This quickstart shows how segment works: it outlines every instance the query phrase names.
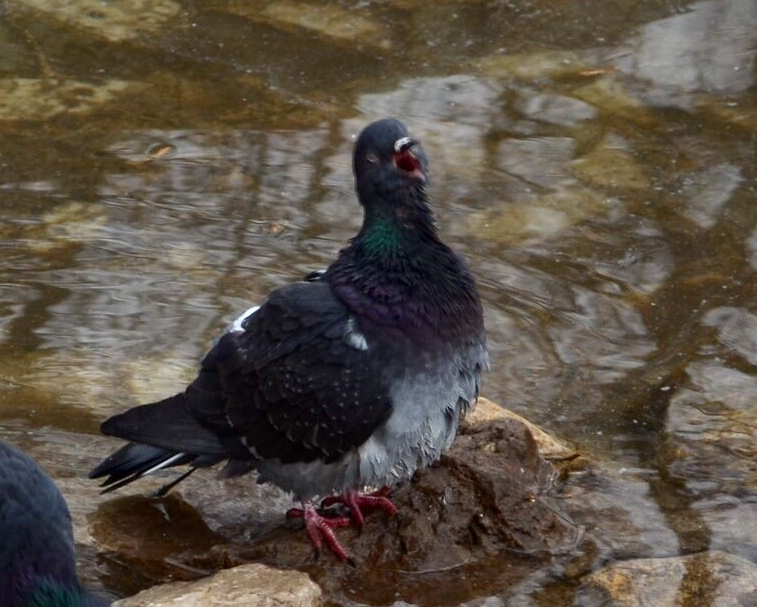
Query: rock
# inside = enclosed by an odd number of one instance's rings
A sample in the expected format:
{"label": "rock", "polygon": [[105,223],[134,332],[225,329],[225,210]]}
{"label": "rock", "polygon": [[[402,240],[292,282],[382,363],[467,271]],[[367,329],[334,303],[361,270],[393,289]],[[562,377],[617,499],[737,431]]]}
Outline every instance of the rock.
{"label": "rock", "polygon": [[740,128],[750,132],[757,130],[757,110],[747,104],[735,104],[729,99],[719,95],[702,95],[698,101],[698,109],[711,115],[716,120],[722,120],[730,127]]}
{"label": "rock", "polygon": [[250,607],[316,607],[323,604],[321,590],[306,574],[293,571],[281,571],[257,564],[248,564],[221,571],[209,577],[191,582],[176,582],[154,587],[141,592],[134,596],[114,603],[114,607]]}
{"label": "rock", "polygon": [[578,605],[585,607],[614,606],[639,607],[650,605],[657,607],[676,607],[680,605],[716,605],[720,607],[741,607],[754,604],[754,599],[757,594],[757,564],[724,552],[714,551],[673,558],[657,559],[640,559],[615,563],[586,577],[578,594]]}
{"label": "rock", "polygon": [[[579,455],[576,449],[549,434],[540,427],[521,416],[503,407],[484,397],[479,397],[475,407],[468,415],[465,420],[466,427],[483,425],[500,419],[512,419],[525,425],[528,429],[535,442],[540,455],[546,459],[554,462],[574,459]],[[463,432],[467,432],[464,427]]]}
{"label": "rock", "polygon": [[[669,443],[660,453],[660,461],[673,478],[686,478],[686,506],[670,518],[670,526],[675,525],[683,551],[692,552],[704,549],[727,551],[757,561],[757,411],[753,405],[757,396],[757,379],[746,364],[757,359],[756,318],[748,309],[728,306],[711,309],[702,319],[703,324],[716,330],[720,349],[711,344],[708,355],[689,363],[681,380],[670,400],[665,423]],[[727,355],[733,366],[724,366],[722,362]]]}
{"label": "rock", "polygon": [[353,529],[340,530],[337,535],[358,563],[356,568],[341,565],[328,553],[315,560],[312,545],[297,520],[287,526],[284,512],[293,503],[275,488],[256,485],[250,477],[220,482],[211,471],[198,471],[162,500],[131,495],[107,501],[90,519],[92,531],[108,561],[138,571],[148,584],[189,578],[253,561],[272,567],[306,571],[335,604],[390,604],[400,599],[419,604],[459,604],[478,597],[497,594],[537,571],[556,554],[574,548],[582,537],[582,530],[569,522],[549,495],[558,471],[548,458],[562,462],[575,456],[574,450],[552,439],[541,430],[483,398],[453,446],[437,465],[416,474],[412,481],[397,488],[391,496],[400,513],[391,519],[382,513],[370,514],[359,536]]}

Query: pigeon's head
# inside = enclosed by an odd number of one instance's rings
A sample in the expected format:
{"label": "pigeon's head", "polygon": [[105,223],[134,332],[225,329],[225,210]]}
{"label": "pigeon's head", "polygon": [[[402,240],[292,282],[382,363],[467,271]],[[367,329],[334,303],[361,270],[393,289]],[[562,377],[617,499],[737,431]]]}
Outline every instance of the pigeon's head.
{"label": "pigeon's head", "polygon": [[404,124],[397,119],[385,118],[369,124],[359,135],[354,148],[353,167],[359,197],[363,203],[373,195],[385,197],[399,190],[422,190],[427,181],[427,159],[419,143],[410,136]]}

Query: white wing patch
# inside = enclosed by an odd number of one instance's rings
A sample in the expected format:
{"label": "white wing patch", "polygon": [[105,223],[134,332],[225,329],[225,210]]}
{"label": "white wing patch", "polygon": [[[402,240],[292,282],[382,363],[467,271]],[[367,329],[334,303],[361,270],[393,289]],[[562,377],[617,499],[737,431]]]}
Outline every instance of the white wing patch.
{"label": "white wing patch", "polygon": [[369,346],[365,337],[359,330],[354,317],[350,316],[347,322],[347,331],[346,329],[345,339],[348,345],[358,350],[364,351],[368,350]]}
{"label": "white wing patch", "polygon": [[251,316],[260,309],[260,306],[254,306],[248,309],[233,321],[228,327],[226,332],[244,331],[242,325],[246,319]]}

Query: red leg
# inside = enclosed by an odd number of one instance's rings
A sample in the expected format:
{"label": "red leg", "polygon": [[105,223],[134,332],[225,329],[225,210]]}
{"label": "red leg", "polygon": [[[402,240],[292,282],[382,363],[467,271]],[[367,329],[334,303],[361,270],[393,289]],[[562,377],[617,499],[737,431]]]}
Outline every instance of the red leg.
{"label": "red leg", "polygon": [[397,512],[397,508],[387,497],[391,492],[390,487],[382,487],[381,489],[369,494],[362,494],[355,490],[348,490],[343,496],[330,496],[321,501],[321,507],[325,508],[338,503],[346,505],[350,510],[353,519],[357,528],[361,529],[364,522],[364,516],[361,508],[378,508],[383,510],[393,517]]}
{"label": "red leg", "polygon": [[331,551],[341,560],[354,564],[353,560],[339,542],[334,531],[335,528],[346,527],[350,525],[351,521],[349,517],[336,517],[330,518],[322,516],[312,504],[304,503],[302,509],[296,508],[290,509],[287,513],[287,518],[302,518],[305,524],[305,528],[318,556],[324,541]]}

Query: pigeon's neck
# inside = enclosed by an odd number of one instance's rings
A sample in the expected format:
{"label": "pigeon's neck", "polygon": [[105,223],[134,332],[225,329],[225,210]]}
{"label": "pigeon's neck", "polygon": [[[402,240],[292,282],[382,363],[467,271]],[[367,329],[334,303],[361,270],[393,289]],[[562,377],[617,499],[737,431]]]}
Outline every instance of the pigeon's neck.
{"label": "pigeon's neck", "polygon": [[435,340],[457,343],[472,334],[479,335],[483,330],[481,308],[474,281],[461,259],[439,239],[431,211],[427,204],[397,207],[385,206],[367,210],[362,228],[350,245],[341,251],[336,261],[330,266],[323,279],[330,284],[334,292],[354,314],[383,327],[395,328],[428,344]]}
{"label": "pigeon's neck", "polygon": [[391,218],[387,217],[374,217],[370,223],[365,226],[356,240],[366,252],[378,257],[393,256],[404,248],[404,236],[401,229],[397,228]]}
{"label": "pigeon's neck", "polygon": [[409,204],[389,204],[366,208],[363,226],[353,242],[356,253],[386,264],[411,256],[419,249],[440,242],[438,236],[432,212],[424,196],[420,194],[418,199]]}

